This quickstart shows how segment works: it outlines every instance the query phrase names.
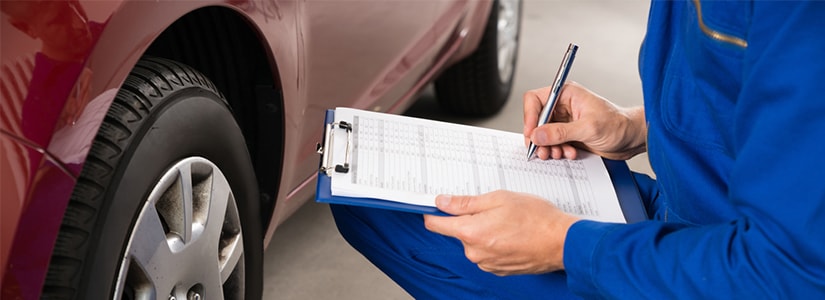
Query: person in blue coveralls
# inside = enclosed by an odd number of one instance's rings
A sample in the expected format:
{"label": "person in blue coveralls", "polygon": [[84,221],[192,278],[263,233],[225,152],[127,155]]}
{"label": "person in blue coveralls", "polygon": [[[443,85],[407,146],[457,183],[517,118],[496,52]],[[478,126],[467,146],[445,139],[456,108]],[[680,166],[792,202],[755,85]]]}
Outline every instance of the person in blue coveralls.
{"label": "person in blue coveralls", "polygon": [[548,91],[547,87],[525,93],[525,137],[541,146],[537,155],[543,159],[575,158],[579,147],[612,159],[626,159],[647,150],[657,180],[634,174],[651,220],[630,224],[614,224],[580,220],[559,210],[547,201],[527,195],[498,191],[478,196],[440,195],[436,200],[439,209],[455,216],[443,217],[346,206],[331,207],[339,229],[348,242],[417,299],[552,299],[556,298],[825,299],[825,82],[825,1],[700,1],[653,1],[639,63],[645,107],[620,108],[574,82],[565,85],[552,123],[535,128],[538,114]]}

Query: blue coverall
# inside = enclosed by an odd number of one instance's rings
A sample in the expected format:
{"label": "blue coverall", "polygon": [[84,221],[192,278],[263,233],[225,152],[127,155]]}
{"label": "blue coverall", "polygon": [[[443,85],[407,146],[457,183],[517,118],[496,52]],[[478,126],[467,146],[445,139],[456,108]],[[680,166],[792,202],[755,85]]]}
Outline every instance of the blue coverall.
{"label": "blue coverall", "polygon": [[481,271],[464,257],[459,241],[426,231],[419,215],[364,208],[333,206],[332,210],[342,235],[357,249],[416,298],[424,299],[551,299],[567,297],[603,298],[707,299],[825,299],[825,91],[825,1],[796,2],[780,1],[654,1],[651,6],[646,37],[639,56],[648,131],[648,152],[657,180],[635,175],[651,220],[633,224],[611,224],[580,220],[569,229],[564,250],[565,272],[500,277]]}

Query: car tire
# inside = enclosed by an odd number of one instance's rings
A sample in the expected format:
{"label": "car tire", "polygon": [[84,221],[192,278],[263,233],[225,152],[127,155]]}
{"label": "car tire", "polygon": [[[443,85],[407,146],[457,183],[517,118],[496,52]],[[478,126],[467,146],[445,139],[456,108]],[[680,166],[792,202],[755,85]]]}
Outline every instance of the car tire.
{"label": "car tire", "polygon": [[262,286],[262,233],[256,180],[243,135],[223,97],[206,77],[189,67],[173,61],[157,58],[143,58],[133,69],[116,96],[94,141],[67,208],[54,249],[43,291],[43,298],[80,299],[247,299],[260,299]]}
{"label": "car tire", "polygon": [[435,88],[436,98],[442,108],[454,113],[461,115],[478,117],[489,116],[499,112],[506,103],[512,88],[518,48],[518,43],[520,32],[521,6],[521,0],[495,0],[488,19],[487,24],[478,48],[469,56],[446,70],[435,82]]}

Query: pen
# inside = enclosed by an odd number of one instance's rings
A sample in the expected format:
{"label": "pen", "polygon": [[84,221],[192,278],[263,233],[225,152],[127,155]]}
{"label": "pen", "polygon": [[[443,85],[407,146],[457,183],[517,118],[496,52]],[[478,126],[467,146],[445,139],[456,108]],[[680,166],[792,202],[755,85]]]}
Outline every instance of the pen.
{"label": "pen", "polygon": [[[541,126],[550,121],[554,107],[558,99],[560,91],[570,71],[576,52],[578,49],[578,44],[570,43],[555,77],[548,99],[540,114],[540,117],[537,126]],[[535,153],[537,146],[531,141],[528,148],[527,160],[529,161]]]}

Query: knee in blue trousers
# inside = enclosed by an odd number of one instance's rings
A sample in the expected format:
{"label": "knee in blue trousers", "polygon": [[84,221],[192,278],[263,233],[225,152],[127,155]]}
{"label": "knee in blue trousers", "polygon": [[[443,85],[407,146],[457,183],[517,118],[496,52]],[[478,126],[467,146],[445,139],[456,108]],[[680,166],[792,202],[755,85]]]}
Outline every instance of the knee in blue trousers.
{"label": "knee in blue trousers", "polygon": [[578,299],[567,289],[565,272],[557,272],[535,275],[499,276],[483,271],[465,257],[462,244],[456,239],[428,231],[424,226],[422,215],[418,214],[379,209],[338,205],[330,205],[338,228],[345,240],[416,299]]}

